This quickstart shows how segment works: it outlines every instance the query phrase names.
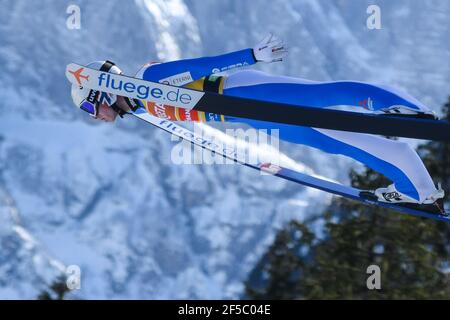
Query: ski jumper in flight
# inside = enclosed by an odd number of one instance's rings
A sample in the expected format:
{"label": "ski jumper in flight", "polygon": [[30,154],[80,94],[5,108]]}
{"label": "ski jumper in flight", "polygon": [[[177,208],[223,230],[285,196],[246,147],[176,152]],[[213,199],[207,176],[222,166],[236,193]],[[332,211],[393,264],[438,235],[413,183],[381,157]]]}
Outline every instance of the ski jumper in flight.
{"label": "ski jumper in flight", "polygon": [[[255,47],[212,57],[189,59],[161,63],[155,62],[146,64],[137,72],[136,78],[204,91],[211,91],[220,94],[265,101],[320,108],[327,108],[339,106],[354,106],[355,111],[365,109],[374,113],[425,118],[436,118],[435,114],[426,106],[412,96],[389,87],[354,81],[317,82],[293,77],[279,76],[253,70],[242,70],[226,75],[222,72],[245,66],[249,66],[259,62],[274,62],[281,61],[287,52],[282,42],[270,35]],[[218,115],[194,110],[189,110],[146,102],[146,110],[154,115],[176,121],[221,121],[245,123],[256,129],[278,129],[280,139],[293,143],[305,145],[333,154],[344,155],[362,163],[385,176],[393,182],[390,186],[377,188],[373,193],[379,201],[417,206],[418,209],[436,213],[442,213],[444,193],[441,187],[437,188],[416,151],[406,143],[368,134],[306,127]],[[105,121],[114,121],[117,115],[129,110],[130,102],[128,98],[102,93],[99,98],[98,108],[92,112],[88,110],[95,117]],[[75,103],[78,107],[85,94],[73,89],[72,94]],[[88,67],[99,69],[105,68],[105,61],[91,63]],[[120,69],[112,63],[110,72],[121,73]]]}

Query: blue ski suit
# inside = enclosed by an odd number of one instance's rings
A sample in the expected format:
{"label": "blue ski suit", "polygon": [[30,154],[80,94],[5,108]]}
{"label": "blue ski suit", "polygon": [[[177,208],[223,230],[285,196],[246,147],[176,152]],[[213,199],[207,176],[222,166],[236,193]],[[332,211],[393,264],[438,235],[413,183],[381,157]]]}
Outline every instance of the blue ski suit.
{"label": "blue ski suit", "polygon": [[[257,63],[251,48],[212,57],[205,57],[161,63],[149,63],[138,71],[137,76],[145,80],[181,85],[195,89],[213,91],[225,95],[320,108],[326,108],[343,105],[354,106],[355,110],[365,109],[373,111],[396,105],[401,105],[420,110],[429,110],[426,106],[414,98],[389,87],[354,81],[318,82],[293,77],[277,76],[254,70],[241,70],[217,79],[214,74]],[[374,135],[367,134],[298,126],[231,117],[225,117],[225,121],[245,123],[257,129],[278,129],[280,139],[316,148],[328,153],[344,155],[354,159],[383,174],[393,182],[398,191],[420,202],[436,191],[436,187],[417,153],[407,143],[391,140]],[[212,120],[217,118],[211,115]]]}

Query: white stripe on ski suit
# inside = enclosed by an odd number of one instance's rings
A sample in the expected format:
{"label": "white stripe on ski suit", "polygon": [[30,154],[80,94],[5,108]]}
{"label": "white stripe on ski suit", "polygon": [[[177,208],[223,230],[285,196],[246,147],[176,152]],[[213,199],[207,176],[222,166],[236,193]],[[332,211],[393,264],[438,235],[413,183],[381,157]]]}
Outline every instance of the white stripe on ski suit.
{"label": "white stripe on ski suit", "polygon": [[437,191],[435,186],[422,161],[414,149],[410,145],[405,142],[400,142],[369,134],[349,132],[324,129],[314,128],[316,130],[332,138],[360,149],[365,151],[376,157],[393,165],[402,171],[409,179],[416,189],[420,197],[419,201],[422,202],[429,196]]}
{"label": "white stripe on ski suit", "polygon": [[[408,178],[416,189],[419,196],[419,201],[422,202],[437,190],[429,174],[422,161],[414,149],[407,143],[388,139],[374,135],[367,134],[315,128],[314,129],[329,137],[360,149],[372,155],[377,158],[389,163],[401,170]],[[273,83],[289,83],[312,84],[317,82],[298,78],[283,76],[274,76],[263,72],[251,70],[247,70],[237,72],[226,77],[223,90],[239,87]],[[428,108],[419,103],[420,109],[428,109]],[[396,91],[390,88],[379,86],[387,90]],[[413,102],[418,101],[413,98]]]}

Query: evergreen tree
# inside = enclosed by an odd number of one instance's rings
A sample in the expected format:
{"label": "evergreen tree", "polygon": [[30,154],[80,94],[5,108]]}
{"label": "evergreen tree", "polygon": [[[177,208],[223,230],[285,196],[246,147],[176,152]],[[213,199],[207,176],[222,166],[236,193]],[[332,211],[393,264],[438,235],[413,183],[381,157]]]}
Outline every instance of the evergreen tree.
{"label": "evergreen tree", "polygon": [[66,277],[62,276],[54,280],[47,290],[42,291],[38,296],[38,300],[64,300],[65,296],[70,290],[67,286],[66,281]]}
{"label": "evergreen tree", "polygon": [[[319,237],[310,230],[311,226],[293,221],[278,233],[275,241],[253,272],[246,284],[246,293],[249,298],[271,299],[450,299],[450,283],[448,274],[449,262],[449,254],[447,245],[450,238],[449,226],[445,223],[409,216],[379,207],[365,205],[343,198],[335,198],[322,217],[325,223],[323,234]],[[449,143],[435,142],[428,142],[417,149],[432,176],[439,179],[448,190],[450,174]],[[362,173],[350,172],[352,185],[361,189],[373,189],[390,183],[386,178],[368,168]],[[378,265],[381,270],[381,290],[369,290],[366,285],[366,280],[370,275],[366,271],[369,265]],[[450,101],[444,107],[444,116],[449,120]]]}

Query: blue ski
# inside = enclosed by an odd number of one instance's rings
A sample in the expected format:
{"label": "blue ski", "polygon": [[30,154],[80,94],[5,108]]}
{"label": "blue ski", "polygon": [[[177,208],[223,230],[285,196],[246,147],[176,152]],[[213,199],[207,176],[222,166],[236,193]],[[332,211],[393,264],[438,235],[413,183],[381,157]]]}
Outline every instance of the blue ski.
{"label": "blue ski", "polygon": [[304,185],[351,199],[370,205],[375,205],[389,209],[408,214],[440,221],[450,222],[450,216],[434,214],[419,210],[400,206],[398,205],[373,200],[359,196],[362,190],[314,177],[298,172],[286,168],[282,168],[279,172],[274,175]]}
{"label": "blue ski", "polygon": [[155,117],[147,113],[145,109],[141,108],[131,114],[163,130],[190,142],[193,144],[230,159],[257,170],[262,171],[293,182],[320,190],[364,203],[368,205],[374,205],[394,210],[399,212],[440,221],[450,222],[450,216],[434,214],[419,210],[400,206],[395,204],[381,202],[359,196],[362,190],[322,179],[298,172],[293,170],[269,163],[265,163],[253,164],[242,161],[227,154],[224,154],[220,148],[215,148],[215,143],[210,143],[202,137],[200,137],[193,132],[168,120]]}

